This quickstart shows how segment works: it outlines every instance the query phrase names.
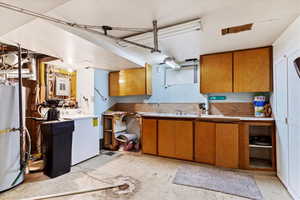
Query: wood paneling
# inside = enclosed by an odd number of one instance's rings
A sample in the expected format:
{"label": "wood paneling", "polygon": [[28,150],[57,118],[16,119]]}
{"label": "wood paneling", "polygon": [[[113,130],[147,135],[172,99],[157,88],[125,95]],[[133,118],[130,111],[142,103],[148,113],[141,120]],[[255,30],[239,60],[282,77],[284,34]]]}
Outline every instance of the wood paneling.
{"label": "wood paneling", "polygon": [[194,141],[193,134],[193,122],[191,121],[174,121],[176,124],[176,134],[174,134],[176,143],[175,146],[175,157],[180,159],[189,160],[193,160],[193,149],[194,151],[193,144],[193,139]]}
{"label": "wood paneling", "polygon": [[110,72],[109,75],[109,95],[112,96],[118,96],[120,95],[119,80],[119,72]]}
{"label": "wood paneling", "polygon": [[157,153],[157,120],[155,119],[143,119],[142,136],[142,149],[143,153],[151,154],[156,155]]}
{"label": "wood paneling", "polygon": [[233,53],[234,59],[234,92],[265,92],[272,91],[272,78],[271,59],[272,49],[269,47],[263,48],[247,50],[239,51]]}
{"label": "wood paneling", "polygon": [[145,69],[143,68],[139,68],[137,69],[133,69],[121,70],[119,73],[119,92],[120,96],[125,96],[140,95],[144,95],[146,92],[146,76]]}
{"label": "wood paneling", "polygon": [[216,125],[215,123],[207,122],[196,122],[195,125],[195,161],[214,165],[215,164],[216,152]]}
{"label": "wood paneling", "polygon": [[233,72],[232,53],[220,53],[222,54],[205,55],[200,57],[200,77],[201,75],[200,82],[200,92],[205,94],[210,93],[233,92]]}
{"label": "wood paneling", "polygon": [[158,123],[158,154],[162,156],[171,157],[175,158],[175,144],[176,140],[175,139],[176,125],[176,121],[172,120],[159,120]]}
{"label": "wood paneling", "polygon": [[223,123],[220,123],[216,124],[216,165],[220,167],[233,168],[238,168],[239,164],[239,125],[237,124]]}
{"label": "wood paneling", "polygon": [[249,102],[239,103],[240,102],[229,103],[225,102],[227,103],[210,103],[209,106],[209,113],[213,115],[218,115],[233,116],[237,116],[241,117],[242,116],[253,117],[254,115],[254,108],[253,103]]}

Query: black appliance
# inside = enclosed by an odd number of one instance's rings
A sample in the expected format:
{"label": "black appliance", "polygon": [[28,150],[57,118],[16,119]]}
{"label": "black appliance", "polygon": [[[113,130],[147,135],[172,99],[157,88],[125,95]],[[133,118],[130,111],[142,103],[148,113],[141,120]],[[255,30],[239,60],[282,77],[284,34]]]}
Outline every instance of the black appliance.
{"label": "black appliance", "polygon": [[41,125],[41,129],[43,137],[43,144],[44,170],[44,174],[52,178],[62,175],[66,173],[70,172],[71,165],[72,145],[72,140],[74,128],[74,120],[66,120],[64,121],[53,121],[45,122]]}
{"label": "black appliance", "polygon": [[49,108],[50,107],[47,113],[47,121],[50,121],[59,120],[60,116],[60,112],[57,108],[59,105],[61,101],[62,100],[56,99],[48,99],[47,101],[46,99],[46,104]]}

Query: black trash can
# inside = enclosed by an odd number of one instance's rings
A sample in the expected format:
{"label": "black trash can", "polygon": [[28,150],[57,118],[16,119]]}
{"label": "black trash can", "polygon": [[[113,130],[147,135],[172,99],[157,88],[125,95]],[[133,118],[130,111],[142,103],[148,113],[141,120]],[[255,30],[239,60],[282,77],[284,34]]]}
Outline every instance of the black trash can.
{"label": "black trash can", "polygon": [[74,120],[66,120],[64,121],[52,121],[46,122],[41,125],[41,129],[43,138],[44,170],[44,174],[51,178],[55,178],[56,177],[70,172],[71,166],[72,144],[72,139],[74,128]]}

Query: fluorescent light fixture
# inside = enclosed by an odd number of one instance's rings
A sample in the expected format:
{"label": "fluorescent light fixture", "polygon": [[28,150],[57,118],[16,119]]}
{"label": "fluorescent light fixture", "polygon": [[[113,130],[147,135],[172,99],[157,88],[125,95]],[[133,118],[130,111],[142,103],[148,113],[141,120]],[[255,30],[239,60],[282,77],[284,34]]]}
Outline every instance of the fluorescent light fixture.
{"label": "fluorescent light fixture", "polygon": [[164,60],[164,63],[173,69],[177,69],[177,70],[181,68],[181,66],[177,63],[176,62],[174,58],[168,57]]}
{"label": "fluorescent light fixture", "polygon": [[[201,20],[199,17],[198,19],[192,20],[188,22],[182,23],[176,25],[168,26],[163,28],[159,28],[158,31],[158,40],[166,39],[172,37],[183,34],[195,31],[199,31],[202,29]],[[141,34],[139,35],[126,38],[126,40],[137,42],[144,44],[153,43],[153,32],[146,32],[148,33]],[[123,47],[128,47],[133,45],[120,41],[117,43]]]}

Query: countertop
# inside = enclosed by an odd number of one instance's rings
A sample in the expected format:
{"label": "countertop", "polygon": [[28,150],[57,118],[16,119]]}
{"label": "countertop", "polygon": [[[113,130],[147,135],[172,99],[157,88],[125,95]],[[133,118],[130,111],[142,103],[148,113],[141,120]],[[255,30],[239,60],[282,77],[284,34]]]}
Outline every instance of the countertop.
{"label": "countertop", "polygon": [[67,119],[78,120],[85,119],[94,118],[98,118],[97,116],[93,115],[82,115],[84,114],[80,115],[80,114],[78,115],[64,115],[60,118]]}
{"label": "countertop", "polygon": [[194,119],[213,120],[218,120],[237,121],[274,121],[274,118],[270,117],[270,118],[246,117],[232,116],[214,115],[206,115],[188,114],[184,114],[166,113],[146,112],[137,112],[142,116],[147,117],[151,117],[170,118],[179,118]]}

